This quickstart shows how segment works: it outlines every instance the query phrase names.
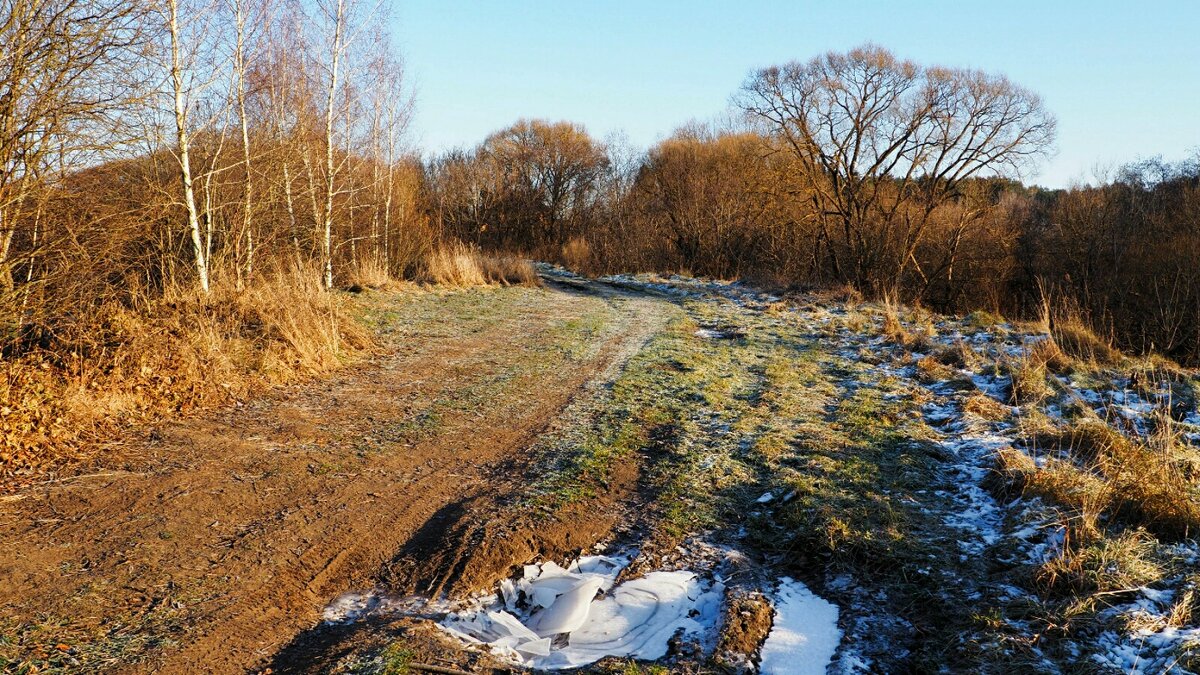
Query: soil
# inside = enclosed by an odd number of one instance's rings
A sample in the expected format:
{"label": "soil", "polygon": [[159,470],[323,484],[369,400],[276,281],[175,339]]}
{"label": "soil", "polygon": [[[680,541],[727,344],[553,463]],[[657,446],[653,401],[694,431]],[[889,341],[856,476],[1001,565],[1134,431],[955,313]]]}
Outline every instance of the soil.
{"label": "soil", "polygon": [[[198,418],[167,422],[126,441],[127,451],[101,470],[17,493],[0,505],[0,613],[14,625],[51,624],[59,631],[22,645],[36,656],[45,640],[81,654],[108,653],[101,669],[138,672],[244,672],[264,668],[283,646],[318,623],[321,610],[338,593],[383,582],[426,593],[488,586],[515,564],[589,546],[614,526],[616,509],[636,480],[636,469],[618,480],[601,508],[578,509],[534,522],[503,525],[492,519],[500,500],[519,486],[527,448],[579,391],[615,376],[622,364],[662,325],[653,300],[555,287],[543,290],[496,291],[537,295],[504,316],[460,316],[419,329],[383,331],[381,354],[322,382],[282,389],[261,400]],[[531,369],[540,338],[570,318],[602,310],[611,317],[583,358]],[[430,401],[462,401],[453,414],[440,414],[435,430],[423,430]],[[474,404],[471,392],[489,382],[505,382],[501,398]],[[405,322],[405,300],[397,297],[394,322]]]}
{"label": "soil", "polygon": [[741,672],[754,670],[751,666],[757,662],[759,653],[773,626],[774,611],[769,600],[760,593],[731,589],[728,593],[721,636],[717,651],[721,661],[725,663],[733,670]]}

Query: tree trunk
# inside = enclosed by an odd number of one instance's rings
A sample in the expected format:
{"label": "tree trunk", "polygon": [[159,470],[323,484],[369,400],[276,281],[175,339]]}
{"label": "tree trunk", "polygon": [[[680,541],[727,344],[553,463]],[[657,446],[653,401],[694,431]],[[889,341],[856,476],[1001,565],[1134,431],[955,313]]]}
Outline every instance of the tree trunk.
{"label": "tree trunk", "polygon": [[324,285],[327,290],[333,288],[332,234],[332,220],[334,189],[333,125],[334,121],[334,108],[338,83],[338,72],[343,45],[342,40],[345,5],[345,0],[337,0],[334,22],[334,32],[331,43],[331,57],[329,86],[327,91],[325,117],[325,186],[323,218],[323,236],[322,247],[324,274]]}
{"label": "tree trunk", "polygon": [[194,256],[194,263],[202,293],[208,294],[210,288],[208,263],[202,244],[200,225],[195,198],[189,156],[189,135],[187,127],[187,112],[184,100],[182,64],[180,54],[180,36],[178,22],[178,0],[168,0],[172,63],[171,64],[171,75],[174,97],[174,111],[178,151],[178,161],[184,201]]}

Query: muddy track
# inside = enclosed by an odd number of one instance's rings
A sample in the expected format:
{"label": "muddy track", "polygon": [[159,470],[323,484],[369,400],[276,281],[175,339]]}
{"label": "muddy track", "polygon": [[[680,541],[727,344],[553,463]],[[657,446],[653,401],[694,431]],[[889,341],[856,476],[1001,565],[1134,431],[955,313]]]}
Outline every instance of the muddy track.
{"label": "muddy track", "polygon": [[[104,664],[111,671],[243,672],[260,665],[297,634],[314,624],[328,599],[342,591],[371,585],[413,538],[494,497],[523,459],[523,451],[579,391],[610,379],[662,324],[656,300],[603,289],[573,289],[559,285],[540,292],[520,309],[493,320],[463,318],[442,324],[456,329],[386,338],[385,352],[371,362],[349,368],[331,381],[284,390],[244,407],[166,425],[132,441],[124,462],[95,474],[28,491],[0,504],[0,615],[20,623],[54,619],[69,627],[69,638],[88,635],[158,643],[133,663],[119,650]],[[540,336],[585,311],[608,313],[606,327],[593,337],[587,357],[549,368],[525,368]],[[428,401],[467,399],[490,382],[505,383],[498,400],[452,408],[431,432],[410,433],[428,414]]]}

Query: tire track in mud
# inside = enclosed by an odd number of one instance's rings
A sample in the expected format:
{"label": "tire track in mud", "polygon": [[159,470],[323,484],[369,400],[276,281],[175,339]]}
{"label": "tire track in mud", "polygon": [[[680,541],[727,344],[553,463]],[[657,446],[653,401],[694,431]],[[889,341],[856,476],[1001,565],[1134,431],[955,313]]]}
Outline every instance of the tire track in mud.
{"label": "tire track in mud", "polygon": [[[414,344],[391,344],[392,352],[376,363],[352,368],[328,382],[292,389],[242,409],[170,424],[139,446],[124,475],[51,487],[8,503],[0,515],[0,611],[23,622],[49,615],[90,621],[84,633],[127,624],[134,633],[140,620],[170,607],[169,631],[146,639],[169,639],[179,646],[152,650],[149,661],[132,663],[118,655],[107,664],[109,670],[173,672],[235,672],[259,665],[289,639],[315,623],[328,599],[347,588],[369,586],[412,536],[444,510],[486,503],[488,497],[512,488],[510,474],[528,446],[578,393],[612,380],[624,364],[664,324],[655,299],[603,289],[573,289],[558,284],[545,291],[529,291],[536,299],[499,323],[477,322],[476,331],[444,332]],[[608,328],[592,339],[592,355],[581,363],[568,361],[547,370],[507,376],[505,368],[530,357],[530,338],[558,322],[600,308],[611,318]],[[455,411],[432,433],[381,452],[366,440],[434,398],[467,398],[493,375],[506,386],[505,400],[486,402],[480,410]]]}

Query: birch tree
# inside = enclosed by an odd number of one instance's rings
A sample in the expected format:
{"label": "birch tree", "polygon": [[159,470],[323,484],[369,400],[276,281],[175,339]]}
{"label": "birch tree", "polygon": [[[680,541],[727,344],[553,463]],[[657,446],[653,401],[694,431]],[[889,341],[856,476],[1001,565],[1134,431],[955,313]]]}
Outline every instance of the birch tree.
{"label": "birch tree", "polygon": [[255,256],[255,239],[253,229],[253,213],[255,200],[248,106],[247,76],[261,32],[252,30],[253,26],[261,26],[268,22],[270,9],[267,0],[226,0],[233,17],[234,45],[232,56],[234,98],[238,117],[241,140],[241,160],[243,172],[240,230],[236,239],[239,243],[244,241],[244,255],[235,256],[237,288],[241,289],[245,284],[249,284],[253,275]]}
{"label": "birch tree", "polygon": [[342,122],[345,133],[349,134],[350,121],[338,118],[339,109],[349,109],[348,101],[338,98],[350,91],[344,80],[347,74],[342,72],[347,66],[351,46],[366,35],[374,22],[382,20],[380,1],[368,2],[361,0],[313,0],[313,18],[318,38],[313,46],[321,52],[320,66],[323,74],[324,105],[322,111],[322,163],[323,175],[321,207],[318,216],[318,226],[320,231],[323,284],[327,289],[333,288],[334,222],[334,203],[339,193],[337,179],[348,153],[335,162],[336,125]]}
{"label": "birch tree", "polygon": [[372,125],[371,131],[373,186],[375,207],[372,216],[371,239],[377,243],[375,254],[380,256],[385,269],[391,269],[391,244],[393,217],[395,202],[397,165],[401,158],[403,138],[411,118],[412,99],[406,88],[403,63],[395,54],[385,32],[378,30],[372,42],[372,55],[369,66]]}
{"label": "birch tree", "polygon": [[201,291],[207,294],[210,289],[210,270],[195,192],[191,153],[191,118],[192,98],[198,95],[217,78],[209,73],[208,79],[192,70],[198,63],[199,44],[207,32],[201,24],[211,14],[212,6],[206,3],[190,4],[184,8],[188,15],[181,17],[181,0],[164,0],[163,17],[169,41],[168,77],[172,104],[175,138],[175,156],[178,164],[182,204],[185,211],[197,279]]}

